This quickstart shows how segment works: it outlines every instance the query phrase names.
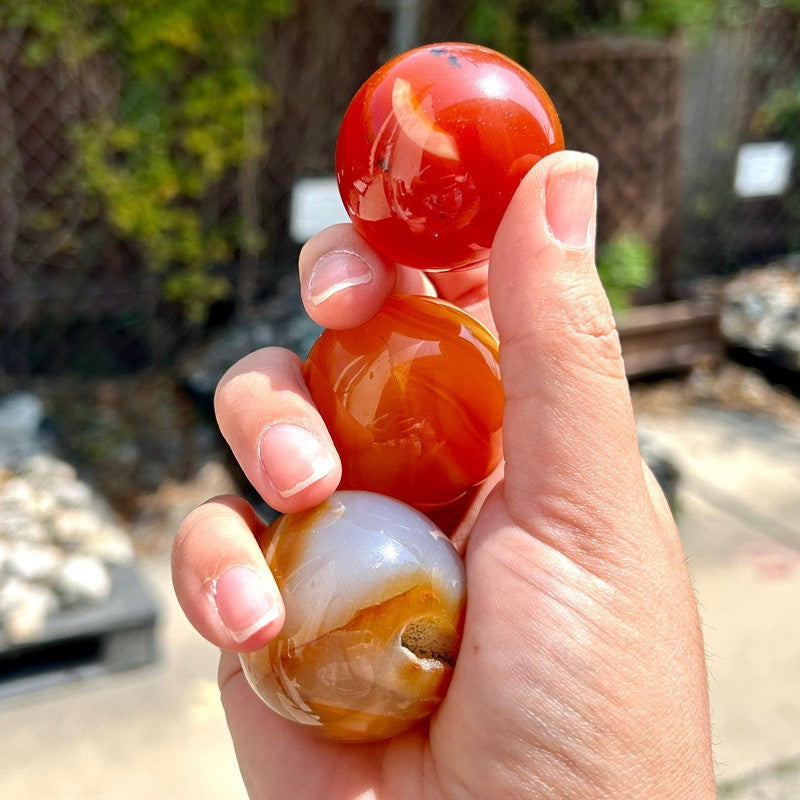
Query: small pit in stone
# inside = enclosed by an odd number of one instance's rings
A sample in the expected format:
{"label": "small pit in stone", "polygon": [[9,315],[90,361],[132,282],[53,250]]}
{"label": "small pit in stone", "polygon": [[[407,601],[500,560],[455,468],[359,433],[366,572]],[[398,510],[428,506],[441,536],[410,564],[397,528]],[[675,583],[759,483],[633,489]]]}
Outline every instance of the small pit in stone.
{"label": "small pit in stone", "polygon": [[433,660],[454,666],[457,653],[457,639],[454,633],[440,626],[435,620],[422,618],[409,622],[403,630],[401,636],[401,645],[422,660]]}

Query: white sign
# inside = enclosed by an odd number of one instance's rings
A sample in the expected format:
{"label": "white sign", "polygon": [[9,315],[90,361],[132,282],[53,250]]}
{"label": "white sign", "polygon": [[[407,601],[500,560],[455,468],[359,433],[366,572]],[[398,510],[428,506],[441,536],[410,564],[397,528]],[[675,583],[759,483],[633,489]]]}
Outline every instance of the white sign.
{"label": "white sign", "polygon": [[743,144],[738,151],[734,186],[736,194],[743,198],[764,197],[781,195],[787,190],[791,177],[794,149],[786,142],[764,142]]}
{"label": "white sign", "polygon": [[292,186],[289,222],[289,233],[294,242],[303,243],[320,231],[331,225],[350,221],[341,200],[335,176],[300,178]]}

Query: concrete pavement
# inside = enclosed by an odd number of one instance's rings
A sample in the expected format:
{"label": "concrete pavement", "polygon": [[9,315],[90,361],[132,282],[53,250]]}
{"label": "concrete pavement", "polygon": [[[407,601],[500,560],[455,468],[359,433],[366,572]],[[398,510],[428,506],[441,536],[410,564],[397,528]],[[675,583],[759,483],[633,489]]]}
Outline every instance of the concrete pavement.
{"label": "concrete pavement", "polygon": [[11,800],[169,800],[238,800],[246,798],[228,736],[216,686],[217,651],[197,636],[173,599],[168,559],[163,557],[143,562],[143,571],[161,609],[158,662],[153,666],[66,684],[51,690],[12,699],[0,705],[0,729],[4,733],[0,756],[0,798]]}
{"label": "concrete pavement", "polygon": [[[715,749],[721,797],[733,800],[796,800],[800,795],[800,429],[733,412],[694,408],[640,419],[640,424],[674,455],[683,475],[677,499],[677,518],[698,595],[708,654]],[[134,798],[211,800],[244,798],[215,685],[216,653],[193,632],[172,598],[167,559],[163,556],[144,561],[143,568],[162,608],[161,658],[155,666],[129,673],[100,677],[4,702],[0,707],[0,727],[5,735],[0,752],[0,798],[73,800],[130,800]]]}
{"label": "concrete pavement", "polygon": [[652,418],[640,418],[640,424],[673,453],[682,474],[676,514],[698,598],[707,651],[716,763],[722,797],[741,799],[766,797],[776,800],[800,797],[800,428],[739,412],[694,408]]}

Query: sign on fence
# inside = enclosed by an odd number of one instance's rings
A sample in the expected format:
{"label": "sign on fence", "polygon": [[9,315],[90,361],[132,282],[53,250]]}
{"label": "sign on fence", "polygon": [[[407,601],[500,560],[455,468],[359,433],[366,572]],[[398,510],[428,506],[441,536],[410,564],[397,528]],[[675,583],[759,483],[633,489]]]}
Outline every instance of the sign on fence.
{"label": "sign on fence", "polygon": [[290,237],[297,243],[303,243],[323,229],[331,225],[348,221],[348,217],[341,200],[334,175],[322,177],[309,177],[298,179],[292,186],[289,220]]}
{"label": "sign on fence", "polygon": [[791,177],[794,150],[787,142],[759,142],[743,144],[738,150],[734,186],[736,194],[742,198],[780,196],[788,189]]}

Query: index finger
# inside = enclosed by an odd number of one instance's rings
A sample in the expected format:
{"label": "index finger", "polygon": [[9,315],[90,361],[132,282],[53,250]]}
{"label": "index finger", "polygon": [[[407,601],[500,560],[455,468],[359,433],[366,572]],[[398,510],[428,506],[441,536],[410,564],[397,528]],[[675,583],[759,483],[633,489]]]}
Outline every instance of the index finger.
{"label": "index finger", "polygon": [[326,328],[341,329],[355,327],[368,321],[380,310],[390,293],[436,295],[461,307],[494,331],[488,300],[487,265],[450,272],[429,273],[389,262],[365,241],[350,224],[339,224],[326,229],[310,239],[300,252],[299,269],[302,299],[307,312],[318,324]]}
{"label": "index finger", "polygon": [[330,227],[312,237],[301,250],[299,261],[299,271],[301,294],[306,311],[315,322],[325,328],[340,329],[352,328],[365,323],[377,313],[392,292],[419,294],[434,294],[435,290],[423,273],[398,266],[386,260],[359,236],[351,224],[338,224]]}

